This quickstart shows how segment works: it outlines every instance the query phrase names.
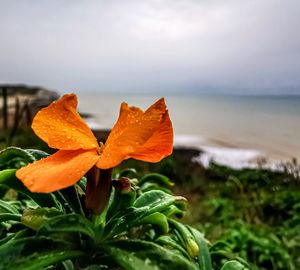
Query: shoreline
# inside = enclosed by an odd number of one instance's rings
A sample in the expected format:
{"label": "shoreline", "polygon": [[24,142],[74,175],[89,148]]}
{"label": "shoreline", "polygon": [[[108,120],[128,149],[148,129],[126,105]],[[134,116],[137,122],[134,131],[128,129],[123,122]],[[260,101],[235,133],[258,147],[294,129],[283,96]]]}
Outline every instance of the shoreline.
{"label": "shoreline", "polygon": [[[183,134],[174,135],[174,149],[179,150],[194,151],[199,151],[199,155],[192,158],[192,161],[200,163],[205,167],[208,167],[210,162],[213,161],[221,165],[224,165],[235,169],[252,168],[264,168],[274,170],[282,167],[282,164],[290,163],[297,158],[289,157],[286,155],[281,155],[273,153],[270,151],[265,151],[261,149],[248,147],[216,138],[206,139],[197,135]],[[108,136],[110,129],[98,125],[93,116],[84,119],[96,135],[96,136],[102,140]]]}
{"label": "shoreline", "polygon": [[[210,147],[207,151],[214,151],[213,155],[224,155],[230,156],[233,151],[237,156],[244,150],[234,151],[240,149],[257,151],[255,157],[259,157],[260,162],[265,159],[278,163],[291,161],[294,157],[300,160],[300,142],[297,135],[300,131],[298,123],[299,121],[298,116],[300,112],[300,99],[263,99],[259,98],[251,99],[240,97],[230,97],[226,98],[218,97],[196,97],[185,96],[181,98],[174,96],[167,96],[168,107],[171,114],[175,135],[177,137],[183,137],[188,133],[187,139],[181,146],[195,148]],[[132,96],[128,97],[125,93],[119,96],[113,95],[108,95],[104,97],[100,94],[91,96],[82,94],[79,105],[80,109],[92,115],[93,126],[98,126],[105,129],[113,126],[118,116],[118,110],[120,102],[125,101],[145,109],[156,97]],[[214,154],[221,147],[222,153]],[[251,154],[247,150],[245,155]],[[179,145],[175,140],[175,146]],[[214,147],[218,149],[210,149]]]}
{"label": "shoreline", "polygon": [[274,170],[282,170],[283,164],[292,163],[297,163],[297,158],[289,157],[283,155],[279,155],[258,149],[243,147],[242,146],[221,140],[214,139],[210,140],[206,140],[202,138],[197,138],[197,136],[189,135],[176,135],[174,143],[174,148],[190,150],[199,150],[200,152],[199,156],[193,158],[193,161],[201,163],[204,167],[208,167],[210,162],[212,161],[218,164],[230,167],[235,169],[254,168],[262,168]]}

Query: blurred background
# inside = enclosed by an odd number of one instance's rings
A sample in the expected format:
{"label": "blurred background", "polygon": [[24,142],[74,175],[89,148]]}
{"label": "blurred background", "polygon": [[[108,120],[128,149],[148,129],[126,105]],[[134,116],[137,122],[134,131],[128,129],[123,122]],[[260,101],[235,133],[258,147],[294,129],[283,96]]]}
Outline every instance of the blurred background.
{"label": "blurred background", "polygon": [[[300,158],[299,122],[300,110],[300,27],[300,2],[296,0],[281,0],[223,1],[214,0],[130,1],[1,1],[0,16],[0,88],[8,90],[8,105],[1,104],[2,119],[5,111],[10,110],[10,120],[1,119],[1,125],[5,130],[5,121],[15,123],[17,118],[13,116],[18,107],[19,112],[33,110],[26,116],[28,124],[35,111],[64,93],[73,92],[79,94],[79,108],[92,128],[99,131],[110,129],[118,117],[119,107],[122,100],[145,109],[161,96],[166,98],[175,131],[175,146],[200,149],[205,153],[199,158],[204,165],[212,159],[224,164],[237,167],[255,166],[259,163],[273,164],[279,161]],[[17,93],[20,104],[16,106],[15,94]]]}

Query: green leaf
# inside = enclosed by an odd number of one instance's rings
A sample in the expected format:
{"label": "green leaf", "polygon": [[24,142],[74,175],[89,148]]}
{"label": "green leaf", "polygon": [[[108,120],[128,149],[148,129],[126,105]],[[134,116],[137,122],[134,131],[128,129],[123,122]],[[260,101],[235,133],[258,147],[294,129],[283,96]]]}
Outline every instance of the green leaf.
{"label": "green leaf", "polygon": [[171,195],[159,190],[152,190],[142,194],[135,202],[133,206],[138,208],[145,207],[151,208],[151,212],[160,211],[168,207],[169,205],[174,204],[180,209],[186,209],[186,200],[184,197]]}
{"label": "green leaf", "polygon": [[230,261],[229,261],[225,263],[221,269],[222,270],[250,270],[250,269],[239,262],[234,260]]}
{"label": "green leaf", "polygon": [[21,221],[21,215],[19,214],[8,214],[4,213],[6,214],[0,214],[0,222],[16,221]]}
{"label": "green leaf", "polygon": [[153,225],[158,228],[161,234],[165,234],[168,233],[169,229],[168,219],[167,218],[164,214],[157,212],[156,212],[147,216],[141,220],[140,220],[138,224],[135,225],[149,224]]}
{"label": "green leaf", "polygon": [[71,245],[67,242],[55,240],[45,237],[29,237],[27,238],[17,239],[17,240],[8,242],[0,247],[0,270],[37,270],[44,269],[44,267],[51,265],[58,262],[64,261],[68,259],[76,258],[85,254],[81,251],[71,250]]}
{"label": "green leaf", "polygon": [[21,238],[28,237],[30,235],[31,231],[26,228],[27,229],[19,230],[18,232],[9,234],[9,235],[4,238],[0,240],[0,247],[5,244],[10,243],[8,242],[14,241]]}
{"label": "green leaf", "polygon": [[72,208],[72,207],[64,196],[61,192],[60,190],[56,191],[55,191],[52,193],[57,201],[61,206],[62,211],[64,211],[66,213],[72,213],[75,211]]}
{"label": "green leaf", "polygon": [[152,190],[161,190],[169,194],[172,194],[171,190],[168,188],[161,186],[160,185],[155,183],[147,182],[140,186],[140,190],[143,192],[146,192]]}
{"label": "green leaf", "polygon": [[62,266],[63,266],[65,270],[75,270],[75,268],[73,262],[71,260],[67,260],[63,262],[62,261]]}
{"label": "green leaf", "polygon": [[182,218],[184,216],[185,212],[185,211],[180,209],[174,205],[170,205],[169,207],[162,211],[162,213],[168,217],[173,218],[171,217]]}
{"label": "green leaf", "polygon": [[113,188],[112,193],[111,191],[111,196],[108,207],[106,217],[108,222],[112,217],[117,215],[121,211],[126,209],[132,207],[136,198],[136,192],[135,190],[131,190],[131,191],[127,193],[123,193]]}
{"label": "green leaf", "polygon": [[28,163],[35,161],[35,160],[34,156],[25,150],[22,149],[17,147],[9,147],[1,151],[0,152],[0,164],[3,165],[7,163],[16,158],[20,158],[27,162]]}
{"label": "green leaf", "polygon": [[194,236],[193,235],[185,225],[179,222],[172,219],[169,219],[170,228],[171,227],[172,227],[176,234],[179,240],[183,246],[184,246],[188,253],[191,258],[194,259],[199,256],[199,247],[195,240]]}
{"label": "green leaf", "polygon": [[27,152],[31,154],[34,158],[35,160],[39,160],[43,158],[45,158],[49,156],[49,154],[43,151],[35,149],[26,149]]}
{"label": "green leaf", "polygon": [[64,214],[55,208],[38,208],[36,209],[25,209],[22,215],[21,220],[22,224],[34,230],[38,230],[43,224],[51,218],[59,215]]}
{"label": "green leaf", "polygon": [[95,238],[95,233],[93,225],[89,220],[82,216],[77,214],[66,214],[64,215],[58,216],[50,219],[44,223],[38,231],[39,236],[40,235],[47,235],[50,233],[80,233],[84,234],[88,236],[92,239],[94,240]]}
{"label": "green leaf", "polygon": [[56,251],[51,251],[43,253],[36,253],[32,255],[28,256],[24,260],[13,263],[9,266],[2,268],[4,270],[37,270],[44,269],[44,267],[69,259],[77,258],[82,256],[85,254],[81,251],[75,250],[54,250]]}
{"label": "green leaf", "polygon": [[76,189],[76,184],[74,185],[58,191],[64,199],[68,204],[72,211],[73,212],[80,214],[84,216],[84,213],[82,207],[77,190]]}
{"label": "green leaf", "polygon": [[134,178],[137,177],[137,173],[136,169],[132,168],[128,168],[123,170],[118,174],[117,178],[124,177]]}
{"label": "green leaf", "polygon": [[186,250],[176,241],[169,235],[162,235],[156,239],[156,243],[157,243],[163,246],[176,250],[186,257],[188,259],[190,259],[190,257]]}
{"label": "green leaf", "polygon": [[136,200],[133,207],[124,210],[118,217],[111,220],[106,224],[105,230],[103,235],[105,239],[112,237],[125,231],[132,227],[136,226],[146,217],[156,212],[160,212],[166,209],[171,205],[174,204],[178,207],[182,208],[186,203],[186,199],[182,197],[178,196],[173,196],[158,190],[150,191],[143,194]]}
{"label": "green leaf", "polygon": [[81,178],[77,183],[78,186],[84,191],[85,191],[87,183],[87,179],[85,176]]}
{"label": "green leaf", "polygon": [[135,240],[121,240],[119,241],[110,242],[109,245],[105,245],[103,248],[106,253],[110,255],[111,259],[115,261],[118,265],[127,270],[164,270],[175,269],[196,270],[198,269],[194,263],[195,262],[190,261],[174,252],[151,242]]}
{"label": "green leaf", "polygon": [[[19,212],[17,208],[9,203],[9,202],[2,200],[0,200],[0,208],[1,208],[7,212],[14,214],[19,214]],[[1,210],[0,212],[1,214]]]}
{"label": "green leaf", "polygon": [[55,199],[53,195],[54,194],[33,193],[28,190],[19,179],[16,178],[15,174],[17,170],[15,169],[8,169],[0,171],[0,185],[2,184],[23,194],[27,196],[37,203],[39,206],[52,207],[60,208],[61,207]]}
{"label": "green leaf", "polygon": [[143,184],[148,183],[152,183],[156,184],[161,187],[165,187],[170,188],[175,185],[174,184],[174,183],[169,180],[169,178],[161,174],[155,173],[150,173],[148,174],[147,174],[140,179],[139,184],[142,187]]}
{"label": "green leaf", "polygon": [[207,270],[212,270],[212,266],[211,257],[209,251],[209,249],[207,245],[207,241],[204,237],[202,233],[201,233],[197,230],[189,226],[187,227],[194,237],[195,240],[199,248],[198,258],[198,262],[200,267],[200,269]]}
{"label": "green leaf", "polygon": [[103,269],[107,270],[108,269],[107,265],[91,265],[86,268],[83,269],[85,270],[103,270]]}

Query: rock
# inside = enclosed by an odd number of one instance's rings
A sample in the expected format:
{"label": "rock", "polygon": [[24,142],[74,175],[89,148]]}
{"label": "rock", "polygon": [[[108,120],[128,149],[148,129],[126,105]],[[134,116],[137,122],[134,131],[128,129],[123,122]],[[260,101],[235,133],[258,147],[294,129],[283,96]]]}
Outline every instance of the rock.
{"label": "rock", "polygon": [[18,121],[18,125],[22,122],[27,124],[31,123],[33,117],[39,109],[49,105],[52,101],[58,99],[60,95],[56,92],[40,87],[34,87],[23,85],[4,84],[0,85],[0,128],[12,128]]}

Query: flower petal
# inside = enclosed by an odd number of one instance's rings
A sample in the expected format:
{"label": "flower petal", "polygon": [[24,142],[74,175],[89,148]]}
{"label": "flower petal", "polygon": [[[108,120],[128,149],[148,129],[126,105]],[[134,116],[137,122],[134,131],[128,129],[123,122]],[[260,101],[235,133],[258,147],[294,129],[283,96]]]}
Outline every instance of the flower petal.
{"label": "flower petal", "polygon": [[109,145],[113,143],[119,136],[125,132],[129,125],[130,125],[136,122],[136,120],[140,118],[143,114],[144,113],[140,108],[132,106],[129,107],[127,103],[123,102],[120,108],[120,112],[118,120],[111,131],[107,140],[106,141],[106,145]]}
{"label": "flower petal", "polygon": [[35,133],[51,147],[53,148],[65,150],[90,149],[98,147],[97,141],[90,129],[77,112],[77,96],[74,94],[65,94],[59,101],[55,101],[45,108],[44,108],[37,113],[33,120],[32,127]]}
{"label": "flower petal", "polygon": [[171,121],[169,117],[168,111],[166,111],[160,124],[158,128],[144,145],[136,149],[135,153],[130,154],[130,158],[132,158],[148,162],[158,162],[164,158],[172,154],[173,148],[173,129]]}
{"label": "flower petal", "polygon": [[103,151],[96,166],[102,169],[108,169],[116,166],[124,160],[129,158],[133,158],[145,161],[156,162],[160,161],[164,157],[168,156],[172,152],[173,138],[173,130],[164,99],[162,98],[154,104],[145,112],[143,112],[139,109],[134,107],[130,107],[126,104],[122,104],[119,118],[111,133],[108,138]]}
{"label": "flower petal", "polygon": [[16,175],[31,192],[39,192],[48,193],[70,186],[77,182],[98,160],[99,156],[94,148],[93,150],[71,150],[73,151],[60,150],[54,154],[48,157],[35,162],[22,168],[17,171]]}

